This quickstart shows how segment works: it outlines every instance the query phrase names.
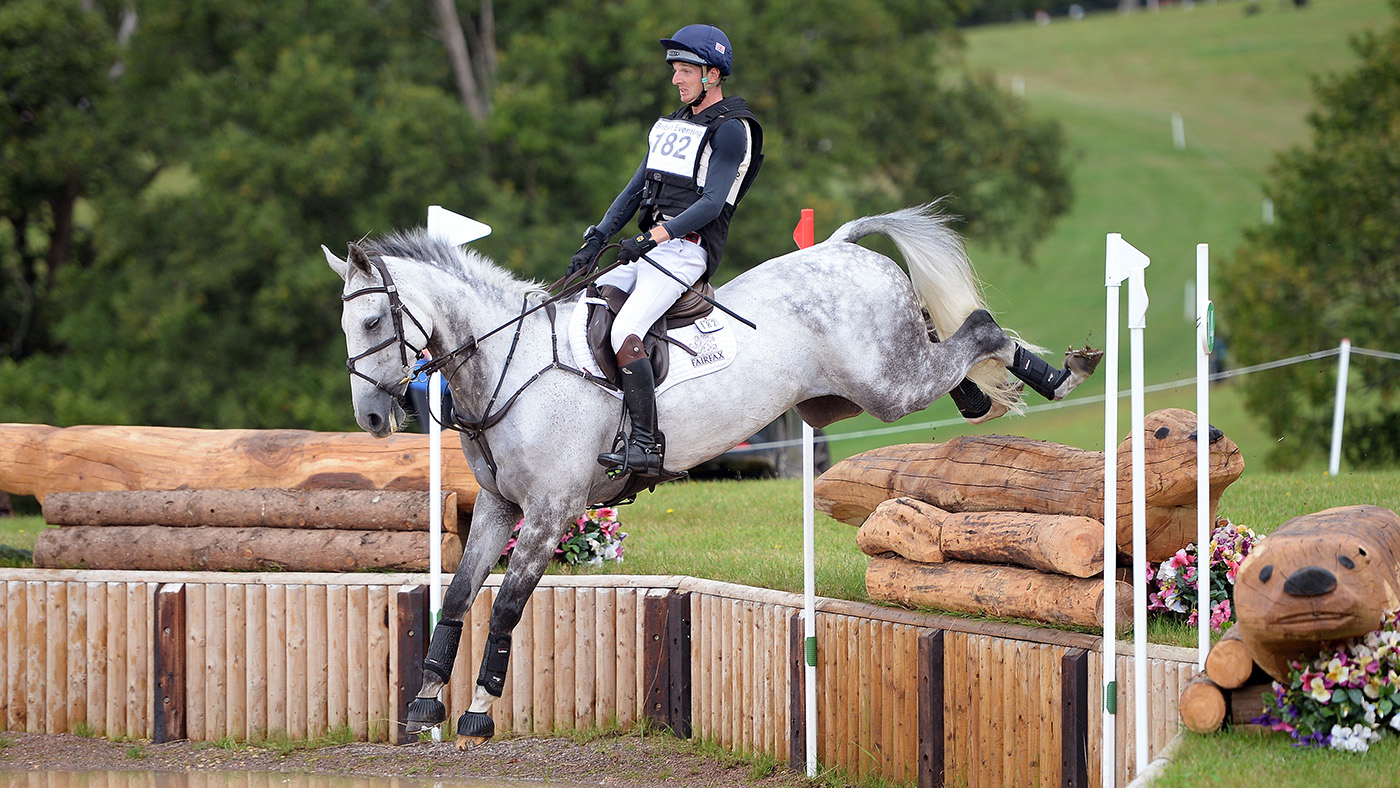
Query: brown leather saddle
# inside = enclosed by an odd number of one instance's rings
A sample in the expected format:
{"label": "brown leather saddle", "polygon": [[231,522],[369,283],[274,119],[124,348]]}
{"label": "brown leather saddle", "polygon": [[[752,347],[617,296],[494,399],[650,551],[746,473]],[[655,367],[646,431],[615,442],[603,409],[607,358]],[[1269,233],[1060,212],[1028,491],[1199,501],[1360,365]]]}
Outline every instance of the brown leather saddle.
{"label": "brown leather saddle", "polygon": [[[690,325],[709,315],[715,307],[696,291],[713,300],[714,290],[708,282],[697,284],[693,290],[687,290],[647,332],[643,339],[644,347],[652,364],[656,385],[663,383],[669,368],[669,354],[663,344],[669,341],[676,344],[694,355],[694,351],[666,337],[666,331]],[[612,325],[628,294],[620,289],[609,285],[599,287],[589,284],[585,297],[600,300],[604,303],[588,302],[587,331],[588,345],[598,368],[606,379],[615,385],[620,385],[616,358],[610,340]]]}

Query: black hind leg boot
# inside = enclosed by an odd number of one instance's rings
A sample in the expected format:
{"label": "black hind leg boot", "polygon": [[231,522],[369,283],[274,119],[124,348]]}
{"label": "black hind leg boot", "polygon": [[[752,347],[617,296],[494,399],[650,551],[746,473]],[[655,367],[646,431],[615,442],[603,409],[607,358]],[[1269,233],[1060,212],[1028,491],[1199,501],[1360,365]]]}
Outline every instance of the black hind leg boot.
{"label": "black hind leg boot", "polygon": [[986,415],[991,411],[992,403],[991,397],[983,391],[971,379],[965,378],[949,394],[963,417],[972,422]]}
{"label": "black hind leg boot", "polygon": [[618,477],[630,472],[643,476],[660,476],[662,469],[662,450],[657,436],[654,374],[640,337],[629,335],[618,353],[619,372],[622,383],[624,403],[630,416],[631,426],[630,434],[622,450],[600,454],[597,461],[609,470],[609,476]]}
{"label": "black hind leg boot", "polygon": [[1015,377],[1023,381],[1034,391],[1049,400],[1056,400],[1056,390],[1070,375],[1070,371],[1058,369],[1034,354],[1027,351],[1024,347],[1017,345],[1014,362],[1010,370]]}

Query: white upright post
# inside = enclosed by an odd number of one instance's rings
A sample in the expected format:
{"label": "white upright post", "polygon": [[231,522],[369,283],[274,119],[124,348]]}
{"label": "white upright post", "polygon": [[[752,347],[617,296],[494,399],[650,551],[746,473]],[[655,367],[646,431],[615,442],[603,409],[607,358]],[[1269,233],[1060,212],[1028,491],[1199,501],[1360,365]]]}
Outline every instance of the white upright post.
{"label": "white upright post", "polygon": [[[1104,625],[1102,645],[1102,690],[1104,709],[1102,726],[1101,767],[1103,788],[1112,788],[1116,781],[1116,732],[1117,686],[1116,671],[1117,629],[1116,558],[1118,549],[1117,534],[1117,478],[1119,351],[1119,304],[1121,284],[1137,273],[1131,284],[1141,288],[1141,272],[1148,264],[1148,258],[1122,239],[1120,234],[1112,233],[1107,235],[1105,284],[1107,291],[1106,314],[1105,424],[1104,433],[1105,456],[1104,555]],[[1130,295],[1130,316],[1138,305],[1145,312],[1145,290],[1141,299]]]}
{"label": "white upright post", "polygon": [[1143,436],[1145,418],[1143,354],[1143,342],[1148,302],[1144,279],[1147,258],[1143,256],[1143,266],[1133,268],[1129,277],[1129,307],[1131,435],[1133,546],[1134,690],[1136,774],[1142,774],[1149,762],[1149,740],[1147,694],[1148,678],[1146,650],[1147,643],[1146,586],[1145,444]]}
{"label": "white upright post", "polygon": [[804,536],[804,646],[805,732],[806,775],[809,779],[817,776],[816,652],[815,607],[814,468],[814,428],[803,421],[803,500]]}
{"label": "white upright post", "polygon": [[[430,610],[428,628],[430,636],[440,617],[442,603],[441,556],[442,501],[441,486],[442,476],[441,459],[442,377],[440,371],[429,375],[428,389],[430,472],[429,602]],[[427,228],[428,233],[452,245],[462,245],[489,235],[492,230],[491,226],[432,204],[428,209]],[[441,725],[432,729],[433,741],[441,741]]]}
{"label": "white upright post", "polygon": [[1197,503],[1198,521],[1197,536],[1198,564],[1198,669],[1203,670],[1210,645],[1210,579],[1209,575],[1210,543],[1213,527],[1210,514],[1210,417],[1209,406],[1210,376],[1209,363],[1214,337],[1214,311],[1208,293],[1209,261],[1208,245],[1203,243],[1196,246],[1196,281],[1197,356],[1196,371],[1197,426]]}
{"label": "white upright post", "polygon": [[1343,338],[1340,347],[1335,399],[1332,435],[1329,462],[1329,475],[1335,476],[1339,475],[1342,438],[1351,342],[1349,338]]}

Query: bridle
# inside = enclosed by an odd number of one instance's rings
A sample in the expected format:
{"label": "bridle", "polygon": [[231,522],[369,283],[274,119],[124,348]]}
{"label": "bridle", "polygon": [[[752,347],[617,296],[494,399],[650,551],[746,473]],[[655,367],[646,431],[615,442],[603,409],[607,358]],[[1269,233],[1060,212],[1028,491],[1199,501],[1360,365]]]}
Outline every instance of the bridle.
{"label": "bridle", "polygon": [[[429,333],[418,320],[405,307],[399,295],[398,289],[382,259],[365,255],[366,261],[380,273],[383,284],[369,286],[342,295],[342,301],[347,302],[365,295],[384,293],[388,299],[394,334],[359,354],[348,358],[346,364],[349,373],[370,383],[377,389],[391,396],[401,407],[404,402],[406,386],[416,374],[407,352],[413,349],[415,361],[422,358],[425,348],[417,348],[408,342],[404,330],[404,314],[426,338]],[[398,346],[404,376],[393,387],[356,369],[356,362],[395,344]],[[358,252],[357,248],[351,252],[351,256]]]}
{"label": "bridle", "polygon": [[[454,369],[466,362],[479,350],[481,341],[514,325],[516,330],[504,367],[483,416],[478,419],[467,418],[459,409],[455,415],[455,424],[443,424],[444,427],[463,431],[474,441],[489,427],[499,422],[521,394],[547,371],[557,369],[590,379],[594,377],[560,361],[553,326],[554,304],[575,294],[590,282],[620,264],[616,263],[588,275],[578,274],[563,279],[551,286],[550,291],[562,286],[560,293],[529,307],[527,295],[520,314],[480,336],[469,336],[464,344],[415,368],[407,352],[414,351],[414,362],[423,358],[426,348],[417,348],[407,341],[404,326],[405,314],[426,338],[429,334],[420,321],[408,311],[381,256],[369,255],[352,245],[350,257],[360,256],[380,274],[383,284],[368,286],[342,295],[343,303],[365,295],[383,293],[388,298],[394,334],[357,355],[347,358],[347,368],[351,375],[361,378],[392,397],[402,408],[406,395],[406,387],[417,375],[427,376],[455,363]],[[495,412],[490,412],[500,396],[506,373],[517,348],[525,318],[542,309],[550,313],[553,351],[553,362],[536,373]],[[388,385],[356,369],[356,362],[381,351],[394,344],[398,345],[403,376],[395,385]],[[608,381],[599,379],[601,385],[613,387]]]}

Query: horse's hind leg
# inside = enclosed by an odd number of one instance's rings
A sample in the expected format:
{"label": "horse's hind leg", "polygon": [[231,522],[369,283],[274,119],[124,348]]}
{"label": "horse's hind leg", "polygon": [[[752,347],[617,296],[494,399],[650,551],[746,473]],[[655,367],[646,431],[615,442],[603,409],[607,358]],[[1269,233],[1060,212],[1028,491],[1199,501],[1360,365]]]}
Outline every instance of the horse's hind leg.
{"label": "horse's hind leg", "polygon": [[442,688],[450,680],[460,640],[463,619],[481,586],[501,555],[521,514],[520,508],[487,490],[481,490],[473,507],[472,525],[464,549],[464,554],[444,596],[441,619],[434,627],[426,658],[423,663],[423,681],[417,696],[409,705],[406,717],[406,732],[414,733],[434,727],[446,720],[446,709],[438,697]]}
{"label": "horse's hind leg", "polygon": [[458,749],[464,749],[468,743],[480,743],[494,735],[494,723],[489,712],[494,701],[502,695],[510,657],[511,633],[520,620],[525,605],[553,557],[563,524],[568,517],[561,509],[550,508],[549,512],[542,514],[533,510],[528,514],[493,606],[486,644],[471,705],[458,720]]}
{"label": "horse's hind leg", "polygon": [[1012,363],[1008,367],[1009,371],[1033,390],[1052,401],[1062,400],[1093,373],[1102,357],[1102,351],[1087,349],[1068,351],[1065,356],[1065,369],[1058,369],[1017,343]]}

